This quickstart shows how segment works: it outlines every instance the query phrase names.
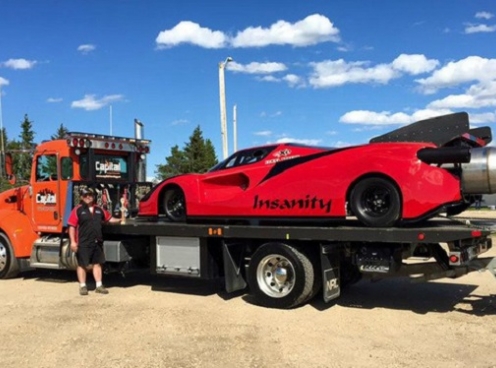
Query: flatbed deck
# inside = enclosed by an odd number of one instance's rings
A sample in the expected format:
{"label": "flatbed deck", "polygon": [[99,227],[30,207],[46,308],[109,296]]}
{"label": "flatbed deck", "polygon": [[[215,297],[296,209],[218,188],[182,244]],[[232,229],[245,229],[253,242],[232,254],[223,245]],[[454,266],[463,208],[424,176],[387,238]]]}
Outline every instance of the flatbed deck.
{"label": "flatbed deck", "polygon": [[109,224],[104,226],[104,235],[127,235],[203,237],[236,238],[306,240],[365,242],[388,242],[427,243],[449,242],[458,240],[490,235],[492,231],[490,228],[473,224],[467,225],[460,221],[444,218],[436,218],[425,222],[418,226],[382,228],[375,228],[365,227],[355,220],[349,220],[329,226],[313,226],[291,225],[278,226],[268,225],[257,225],[201,224],[173,223],[162,220],[154,221],[146,221],[138,219],[127,220],[125,224]]}

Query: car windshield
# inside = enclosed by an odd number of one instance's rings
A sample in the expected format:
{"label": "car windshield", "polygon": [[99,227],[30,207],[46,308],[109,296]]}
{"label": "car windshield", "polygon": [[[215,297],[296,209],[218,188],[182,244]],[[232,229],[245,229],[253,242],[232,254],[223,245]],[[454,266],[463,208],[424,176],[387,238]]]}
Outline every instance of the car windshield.
{"label": "car windshield", "polygon": [[263,159],[279,145],[272,145],[274,146],[259,147],[247,150],[239,151],[235,153],[211,168],[207,172],[212,172],[225,169],[251,164],[259,161]]}

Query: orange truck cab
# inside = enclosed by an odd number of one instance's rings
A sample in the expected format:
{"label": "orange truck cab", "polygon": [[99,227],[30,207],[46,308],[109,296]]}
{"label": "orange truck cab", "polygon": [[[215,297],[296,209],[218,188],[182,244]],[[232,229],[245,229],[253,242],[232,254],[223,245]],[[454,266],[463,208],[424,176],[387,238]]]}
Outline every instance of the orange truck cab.
{"label": "orange truck cab", "polygon": [[[150,189],[152,184],[146,181],[146,157],[150,149],[150,141],[141,138],[142,132],[142,123],[135,121],[136,138],[129,138],[72,132],[67,134],[65,138],[43,142],[37,146],[34,152],[29,183],[0,193],[0,278],[14,277],[23,266],[38,268],[63,269],[75,269],[76,263],[74,255],[70,250],[69,240],[66,234],[68,217],[73,207],[80,202],[79,193],[82,187],[92,187],[96,193],[96,203],[116,216],[124,218],[131,216],[137,212],[139,201]],[[11,154],[6,154],[7,158],[4,162],[6,174],[11,172]]]}

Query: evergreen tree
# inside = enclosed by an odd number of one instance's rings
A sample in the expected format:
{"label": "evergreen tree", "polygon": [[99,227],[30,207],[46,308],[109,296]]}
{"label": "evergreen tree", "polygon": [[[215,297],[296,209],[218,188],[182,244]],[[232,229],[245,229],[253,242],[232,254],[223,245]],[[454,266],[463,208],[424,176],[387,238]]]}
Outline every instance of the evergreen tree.
{"label": "evergreen tree", "polygon": [[[32,121],[30,121],[27,114],[25,114],[24,119],[21,124],[21,132],[19,136],[20,140],[19,145],[19,149],[23,151],[20,152],[16,161],[14,165],[14,170],[16,177],[20,180],[29,180],[31,172],[32,160],[33,154],[33,150],[35,147],[34,141],[34,137],[35,133],[32,129]],[[17,148],[17,142],[12,142],[12,148]]]}
{"label": "evergreen tree", "polygon": [[176,145],[171,149],[171,155],[166,158],[166,164],[161,164],[157,165],[156,175],[158,179],[162,180],[175,175],[187,173],[203,173],[213,166],[217,163],[214,147],[209,139],[205,140],[199,125],[196,127],[183,151]]}
{"label": "evergreen tree", "polygon": [[8,182],[4,164],[5,164],[5,153],[7,145],[8,140],[6,130],[7,129],[3,128],[2,129],[0,133],[1,134],[0,139],[0,161],[1,159],[0,166],[1,164],[0,171],[0,191],[3,191],[10,188],[11,187],[9,183]]}
{"label": "evergreen tree", "polygon": [[65,138],[66,134],[68,133],[68,129],[62,124],[61,123],[55,134],[50,136],[51,140],[61,139]]}

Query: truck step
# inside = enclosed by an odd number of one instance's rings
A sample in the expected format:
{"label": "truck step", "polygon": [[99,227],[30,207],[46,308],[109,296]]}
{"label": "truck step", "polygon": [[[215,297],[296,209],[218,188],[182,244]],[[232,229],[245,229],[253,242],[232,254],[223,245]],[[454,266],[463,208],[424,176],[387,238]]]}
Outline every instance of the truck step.
{"label": "truck step", "polygon": [[60,264],[45,263],[41,263],[37,262],[38,263],[30,263],[30,267],[33,268],[52,269],[58,269],[56,270],[66,269],[66,267],[62,266],[58,265]]}

